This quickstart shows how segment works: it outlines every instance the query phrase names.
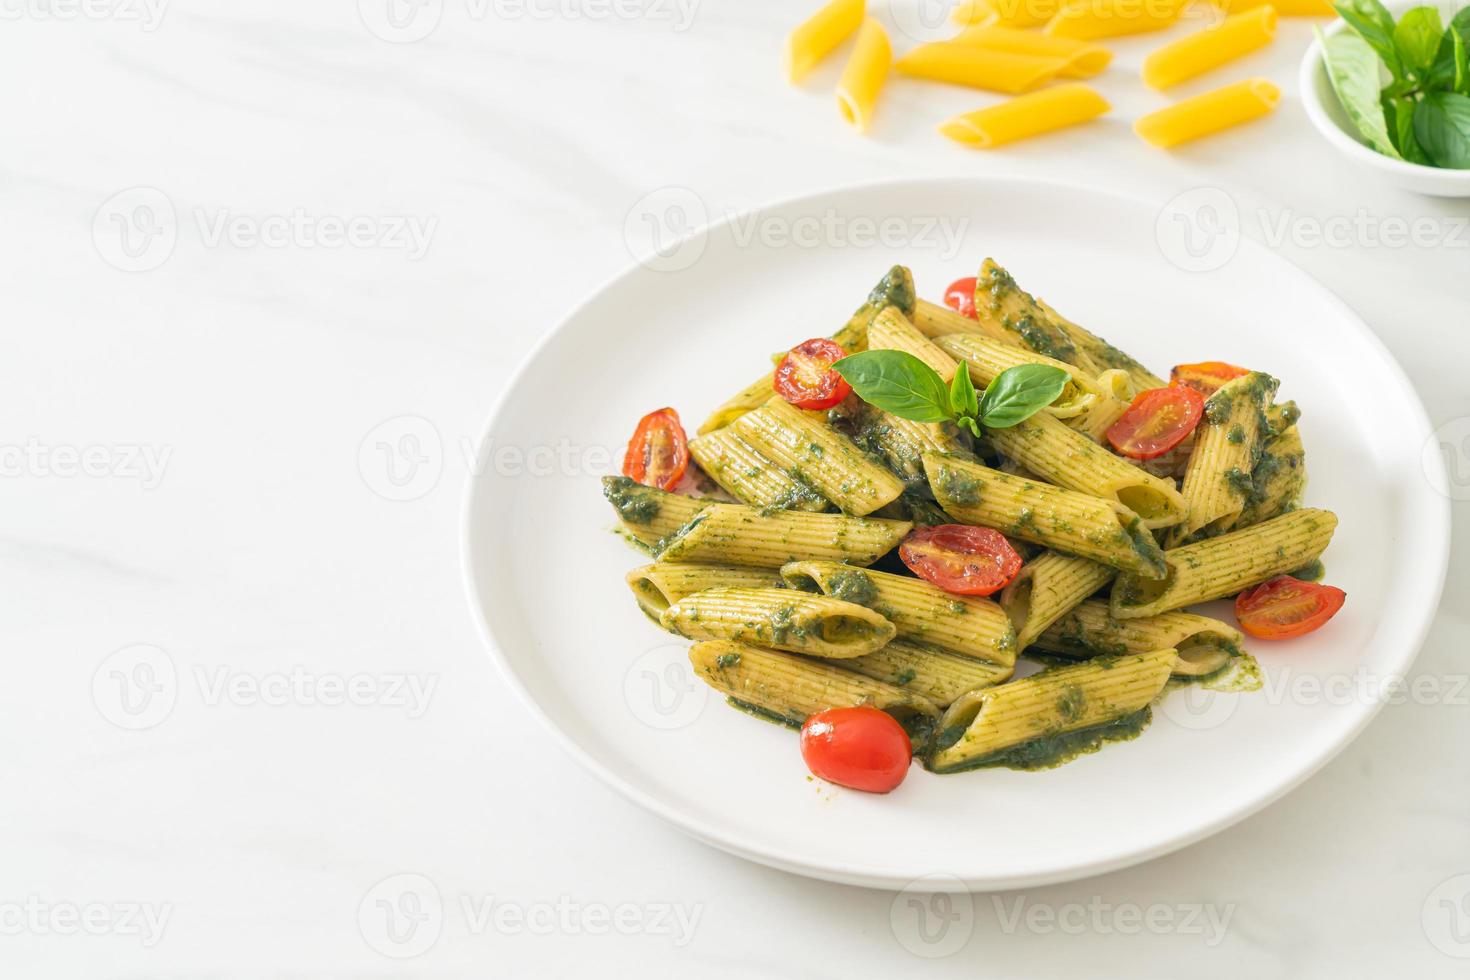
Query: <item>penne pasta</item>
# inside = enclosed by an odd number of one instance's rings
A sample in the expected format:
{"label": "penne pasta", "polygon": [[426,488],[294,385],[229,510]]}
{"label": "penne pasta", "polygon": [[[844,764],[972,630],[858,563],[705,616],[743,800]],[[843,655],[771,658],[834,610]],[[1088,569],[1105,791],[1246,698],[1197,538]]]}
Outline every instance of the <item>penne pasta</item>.
{"label": "penne pasta", "polygon": [[785,585],[778,572],[741,566],[670,562],[657,562],[630,571],[625,578],[642,611],[656,623],[669,606],[690,595],[710,589],[730,587],[759,588],[779,588]]}
{"label": "penne pasta", "polygon": [[1298,428],[1294,425],[1286,429],[1281,435],[1268,440],[1251,473],[1251,488],[1242,511],[1235,524],[1237,528],[1250,526],[1287,512],[1298,504],[1306,483],[1306,472],[1304,452]]}
{"label": "penne pasta", "polygon": [[866,567],[895,547],[912,528],[911,522],[792,511],[765,512],[742,505],[714,503],[695,514],[691,520],[662,541],[656,556],[660,561],[724,563],[761,568],[779,568],[791,561],[822,558]]}
{"label": "penne pasta", "polygon": [[1246,588],[1305,566],[1319,557],[1329,544],[1338,520],[1332,512],[1316,509],[1296,510],[1252,526],[1163,552],[1168,571],[1162,578],[1147,580],[1131,574],[1122,574],[1114,581],[1110,601],[1111,614],[1118,619],[1131,619],[1156,615],[1197,603],[1236,594]]}
{"label": "penne pasta", "polygon": [[1047,35],[1079,39],[1095,39],[1157,31],[1171,26],[1178,18],[1188,0],[1064,0],[1059,10],[1043,29]]}
{"label": "penne pasta", "polygon": [[660,624],[669,631],[693,640],[727,640],[830,659],[843,659],[869,654],[881,648],[896,635],[896,627],[884,617],[862,605],[784,588],[722,587],[691,594],[670,605],[660,616]]}
{"label": "penne pasta", "polygon": [[1014,666],[1016,653],[1015,634],[1002,607],[988,599],[950,594],[918,578],[844,566],[840,563],[813,560],[794,562],[782,568],[782,576],[789,587],[867,606],[893,623],[902,639],[937,646],[955,653],[1007,667]]}
{"label": "penne pasta", "polygon": [[915,307],[910,319],[916,329],[930,340],[947,334],[962,333],[980,333],[993,340],[1019,345],[1015,335],[987,321],[978,321],[946,307],[920,299],[916,301]]}
{"label": "penne pasta", "polygon": [[1038,298],[1035,302],[1036,308],[1054,324],[1073,346],[1079,356],[1078,365],[1087,367],[1100,378],[1111,370],[1120,370],[1125,373],[1132,385],[1134,391],[1125,398],[1115,390],[1114,395],[1125,401],[1138,391],[1165,386],[1166,382],[1123,351],[1060,314],[1046,302]]}
{"label": "penne pasta", "polygon": [[831,0],[788,35],[784,51],[784,67],[788,80],[794,83],[803,77],[864,22],[865,0]]}
{"label": "penne pasta", "polygon": [[865,19],[859,30],[855,46],[836,88],[836,93],[839,109],[845,121],[862,133],[868,130],[879,95],[888,74],[892,59],[892,51],[886,32],[878,21],[870,17]]}
{"label": "penne pasta", "polygon": [[1224,65],[1268,44],[1275,36],[1277,16],[1275,7],[1267,4],[1226,18],[1223,22],[1167,44],[1148,55],[1143,64],[1142,77],[1145,83],[1157,89],[1164,89]]}
{"label": "penne pasta", "polygon": [[868,350],[899,350],[911,354],[935,370],[947,384],[952,380],[957,367],[956,360],[937,346],[895,307],[888,307],[879,313],[870,324],[868,334]]}
{"label": "penne pasta", "polygon": [[1104,393],[1100,385],[1078,368],[1012,344],[991,340],[979,334],[948,334],[935,338],[934,342],[940,349],[968,366],[974,384],[981,390],[1003,371],[1022,364],[1044,364],[1066,370],[1071,377],[1060,396],[1043,411],[1060,418],[1070,418],[1084,414]]}
{"label": "penne pasta", "polygon": [[1084,663],[1048,669],[1022,679],[972,692],[956,700],[941,717],[928,764],[933,771],[945,773],[989,765],[1026,762],[1024,755],[1006,755],[1021,747],[1060,735],[1098,727],[1144,710],[1163,689],[1177,658],[1171,648],[1138,655],[1098,658]]}
{"label": "penne pasta", "polygon": [[1111,581],[1117,573],[1114,569],[1091,560],[1051,551],[1047,551],[1025,564],[1018,575],[1001,593],[1000,602],[1016,630],[1018,650],[1023,651],[1056,621]]}
{"label": "penne pasta", "polygon": [[1153,146],[1168,148],[1216,133],[1266,115],[1275,108],[1280,98],[1280,90],[1266,78],[1254,78],[1239,82],[1184,100],[1140,118],[1134,124],[1135,133]]}
{"label": "penne pasta", "polygon": [[937,707],[919,694],[825,663],[790,654],[728,641],[695,642],[688,654],[696,676],[734,701],[737,706],[748,708],[796,728],[812,715],[832,708],[868,705],[887,712],[914,734],[925,734],[940,713]]}
{"label": "penne pasta", "polygon": [[1003,473],[974,462],[929,454],[924,457],[926,472],[939,505],[959,522],[984,526],[1063,552],[1092,559],[1143,578],[1162,578],[1168,571],[1163,554],[1136,514],[1119,503]]}
{"label": "penne pasta", "polygon": [[977,321],[1011,338],[1013,342],[1051,359],[1078,367],[1090,375],[1098,373],[1096,367],[1084,353],[1078,350],[1065,329],[1050,312],[1028,293],[1020,288],[1010,273],[987,257],[983,262],[977,276],[974,307]]}
{"label": "penne pasta", "polygon": [[895,66],[899,72],[910,76],[1009,94],[1026,92],[1056,77],[1066,66],[1064,59],[1011,53],[953,41],[945,41],[920,45],[898,59]]}
{"label": "penne pasta", "polygon": [[1076,39],[1052,36],[1036,32],[993,25],[978,25],[967,28],[953,40],[959,43],[972,44],[994,50],[1036,57],[1049,57],[1061,59],[1064,64],[1059,74],[1063,77],[1081,79],[1093,77],[1105,70],[1112,58],[1112,53],[1102,46]]}
{"label": "penne pasta", "polygon": [[874,653],[842,661],[841,667],[921,695],[940,707],[947,706],[964,693],[1003,682],[1011,677],[1014,668],[965,657],[935,646],[896,639]]}
{"label": "penne pasta", "polygon": [[1195,431],[1195,448],[1191,454],[1181,490],[1188,507],[1188,520],[1172,529],[1169,536],[1170,544],[1181,543],[1192,536],[1208,536],[1232,529],[1252,492],[1252,474],[1267,428],[1266,411],[1277,388],[1277,380],[1266,374],[1252,372],[1225,384],[1207,400],[1203,417]]}
{"label": "penne pasta", "polygon": [[939,132],[953,140],[982,149],[995,147],[1086,122],[1108,112],[1111,106],[1101,95],[1086,85],[1071,83],[1020,96],[1002,103],[952,117],[940,125]]}
{"label": "penne pasta", "polygon": [[1311,16],[1334,17],[1338,15],[1330,0],[1222,0],[1216,0],[1216,4],[1222,9],[1234,14],[1269,4],[1274,7],[1278,15],[1288,17]]}
{"label": "penne pasta", "polygon": [[1074,658],[1145,653],[1167,647],[1174,647],[1179,657],[1173,668],[1174,676],[1197,677],[1215,673],[1242,652],[1243,634],[1228,624],[1208,617],[1182,612],[1169,612],[1154,616],[1123,620],[1114,619],[1105,600],[1089,600],[1074,607],[1043,632],[1035,642],[1038,649]]}
{"label": "penne pasta", "polygon": [[761,508],[822,511],[831,506],[821,494],[789,475],[738,435],[730,426],[689,440],[689,453],[707,475],[727,493],[744,503]]}
{"label": "penne pasta", "polygon": [[1040,27],[1053,17],[1060,6],[1060,0],[959,0],[951,14],[952,21],[962,26],[996,25],[1012,28]]}
{"label": "penne pasta", "polygon": [[674,494],[640,484],[626,477],[612,476],[602,478],[604,496],[614,506],[622,530],[642,544],[652,548],[687,524],[699,513],[716,502],[708,498],[697,498]]}

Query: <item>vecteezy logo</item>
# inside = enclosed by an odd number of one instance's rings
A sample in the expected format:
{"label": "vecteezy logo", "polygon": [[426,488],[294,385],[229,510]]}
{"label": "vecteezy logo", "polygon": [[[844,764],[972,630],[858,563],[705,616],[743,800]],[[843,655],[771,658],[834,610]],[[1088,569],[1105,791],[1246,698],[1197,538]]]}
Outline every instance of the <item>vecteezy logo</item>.
{"label": "vecteezy logo", "polygon": [[158,268],[170,257],[175,247],[178,235],[176,214],[170,199],[161,191],[153,187],[139,186],[121,191],[106,200],[98,209],[93,218],[92,233],[94,245],[102,259],[117,269],[127,272],[142,272]]}
{"label": "vecteezy logo", "polygon": [[1460,417],[1447,422],[1434,431],[1424,445],[1421,463],[1426,478],[1437,491],[1454,500],[1470,500],[1470,417]]}
{"label": "vecteezy logo", "polygon": [[359,17],[370,33],[382,40],[391,43],[412,43],[423,39],[433,32],[439,24],[443,13],[443,0],[358,0]]}
{"label": "vecteezy logo", "polygon": [[1421,912],[1421,919],[1426,937],[1441,953],[1454,958],[1470,958],[1470,874],[1462,874],[1450,878],[1439,884],[1427,897]]}
{"label": "vecteezy logo", "polygon": [[1156,221],[1156,239],[1162,255],[1178,268],[1190,272],[1207,272],[1222,268],[1233,258],[1239,247],[1241,236],[1240,215],[1234,199],[1221,188],[1203,187],[1183,192],[1169,201],[1160,212]]}
{"label": "vecteezy logo", "polygon": [[166,652],[156,646],[141,644],[119,649],[105,658],[94,673],[92,681],[92,695],[95,706],[105,719],[120,727],[131,730],[142,730],[156,726],[168,717],[176,702],[178,690],[177,672],[171,659]]}
{"label": "vecteezy logo", "polygon": [[706,705],[710,688],[695,677],[688,658],[687,647],[676,644],[665,644],[648,651],[635,660],[625,675],[624,696],[629,709],[639,720],[655,729],[668,730],[682,728],[697,720]]}
{"label": "vecteezy logo", "polygon": [[359,931],[368,945],[382,955],[397,959],[413,958],[427,952],[437,941],[442,931],[444,914],[439,891],[433,882],[423,875],[404,873],[386,877],[373,886],[361,900],[358,911]]}
{"label": "vecteezy logo", "polygon": [[692,190],[682,187],[666,187],[652,192],[639,199],[626,215],[624,229],[625,241],[630,252],[641,265],[658,272],[678,271],[690,267],[702,256],[708,241],[708,212],[702,199]]}
{"label": "vecteezy logo", "polygon": [[360,443],[358,459],[360,473],[368,488],[387,500],[398,502],[418,499],[432,491],[438,483],[443,467],[443,446],[438,430],[430,421],[418,416],[400,416],[383,422],[368,433]]}
{"label": "vecteezy logo", "polygon": [[1162,701],[1160,707],[1163,715],[1171,722],[1181,728],[1196,731],[1212,730],[1224,724],[1233,716],[1240,700],[1239,695],[1233,692],[1219,692],[1191,684],[1169,694]]}
{"label": "vecteezy logo", "polygon": [[906,950],[921,958],[941,958],[955,954],[967,944],[974,930],[975,916],[973,898],[960,879],[948,874],[931,874],[913,881],[894,897],[890,911],[890,926],[895,937]]}
{"label": "vecteezy logo", "polygon": [[954,32],[949,20],[959,0],[887,0],[888,12],[893,23],[901,33],[913,40],[921,42],[934,41]]}

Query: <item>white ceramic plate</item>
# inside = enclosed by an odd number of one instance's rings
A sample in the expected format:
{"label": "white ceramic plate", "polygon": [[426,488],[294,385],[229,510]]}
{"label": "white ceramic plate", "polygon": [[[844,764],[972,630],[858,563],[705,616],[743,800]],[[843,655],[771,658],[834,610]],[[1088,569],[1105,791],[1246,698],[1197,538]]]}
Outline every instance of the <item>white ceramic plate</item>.
{"label": "white ceramic plate", "polygon": [[[1448,550],[1448,502],[1432,488],[1420,459],[1430,428],[1412,387],[1386,350],[1347,307],[1295,267],[1247,241],[1233,255],[1178,236],[1177,216],[1146,204],[1068,186],[951,178],[861,186],[774,205],[749,218],[717,226],[666,262],[674,272],[633,267],[602,288],[547,337],[507,389],[482,438],[483,473],[467,489],[464,554],[470,599],[496,661],[560,744],[624,795],[716,847],[789,871],[852,884],[899,888],[932,873],[984,890],[1020,887],[1076,878],[1129,865],[1197,841],[1261,808],[1307,778],[1363,729],[1382,701],[1372,680],[1405,674],[1422,641],[1441,590]],[[642,413],[675,405],[690,425],[767,368],[767,353],[836,329],[890,264],[909,264],[921,295],[932,299],[990,254],[1056,307],[1164,373],[1175,362],[1221,359],[1270,371],[1283,379],[1281,394],[1299,401],[1310,476],[1308,503],[1333,509],[1342,522],[1326,558],[1329,580],[1348,591],[1348,605],[1325,630],[1278,647],[1257,642],[1268,691],[1199,698],[1175,692],[1140,737],[1043,773],[988,770],[940,777],[916,768],[894,794],[874,797],[812,781],[803,766],[794,733],[734,712],[692,677],[681,643],[655,629],[636,608],[621,576],[646,560],[617,536],[591,466],[613,462]],[[565,461],[527,472],[513,450],[566,447]],[[962,223],[964,240],[947,243],[926,224],[940,218]],[[785,244],[779,229],[812,231],[817,243]],[[874,243],[867,223],[886,220],[893,235]],[[1306,676],[1348,692],[1315,696]]]}

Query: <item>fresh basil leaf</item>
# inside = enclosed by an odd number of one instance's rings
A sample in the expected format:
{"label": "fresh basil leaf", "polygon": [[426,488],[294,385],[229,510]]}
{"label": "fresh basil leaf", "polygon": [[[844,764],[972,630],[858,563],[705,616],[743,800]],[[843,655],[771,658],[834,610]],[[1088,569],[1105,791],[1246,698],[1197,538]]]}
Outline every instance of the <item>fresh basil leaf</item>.
{"label": "fresh basil leaf", "polygon": [[1345,30],[1321,40],[1328,74],[1340,103],[1359,134],[1370,147],[1390,157],[1401,158],[1389,135],[1380,97],[1380,66],[1378,57],[1364,39]]}
{"label": "fresh basil leaf", "polygon": [[1467,56],[1467,47],[1464,35],[1456,28],[1452,26],[1448,31],[1452,39],[1452,55],[1454,66],[1452,85],[1453,91],[1465,95],[1470,95],[1470,56]]}
{"label": "fresh basil leaf", "polygon": [[958,424],[962,427],[968,429],[976,439],[982,438],[982,432],[979,424],[974,417],[965,416],[958,419]]}
{"label": "fresh basil leaf", "polygon": [[[1393,17],[1379,0],[1337,0],[1334,7],[1347,25],[1379,55],[1396,78],[1403,75],[1394,41],[1395,25]],[[1339,37],[1347,32],[1339,32]]]}
{"label": "fresh basil leaf", "polygon": [[851,355],[835,362],[832,367],[847,381],[862,400],[885,412],[913,421],[924,422],[941,422],[955,417],[950,410],[949,390],[938,373],[918,358],[905,352],[892,350],[874,350]]}
{"label": "fresh basil leaf", "polygon": [[1419,143],[1436,167],[1451,169],[1470,169],[1470,97],[1452,92],[1431,92],[1418,102],[1414,112],[1414,133]]}
{"label": "fresh basil leaf", "polygon": [[950,405],[956,416],[976,418],[979,413],[979,400],[967,367],[964,363],[960,363],[956,371],[949,391]]}
{"label": "fresh basil leaf", "polygon": [[982,425],[991,428],[1007,428],[1027,419],[1059,397],[1070,379],[1068,372],[1054,366],[1038,364],[1022,364],[1005,370],[995,377],[987,387],[980,404],[979,419]]}
{"label": "fresh basil leaf", "polygon": [[1421,6],[1409,10],[1402,15],[1394,29],[1393,37],[1395,50],[1405,71],[1419,74],[1426,73],[1434,64],[1445,29],[1438,8]]}
{"label": "fresh basil leaf", "polygon": [[1414,99],[1402,96],[1391,97],[1385,94],[1383,105],[1391,136],[1395,145],[1403,159],[1428,166],[1433,165],[1414,134],[1413,122],[1416,104]]}

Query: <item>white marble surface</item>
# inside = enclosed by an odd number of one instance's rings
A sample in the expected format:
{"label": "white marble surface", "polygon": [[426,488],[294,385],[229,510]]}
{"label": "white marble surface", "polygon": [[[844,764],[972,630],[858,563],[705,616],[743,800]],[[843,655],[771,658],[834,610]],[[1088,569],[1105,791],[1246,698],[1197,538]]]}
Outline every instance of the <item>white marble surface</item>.
{"label": "white marble surface", "polygon": [[[0,593],[7,597],[0,705],[0,974],[18,977],[428,976],[855,976],[908,972],[977,977],[1464,976],[1469,964],[1470,805],[1470,719],[1465,692],[1387,708],[1361,738],[1306,785],[1254,818],[1173,856],[1100,878],[975,901],[939,945],[915,938],[913,910],[889,894],[809,882],[713,852],[625,803],[553,748],[490,666],[465,608],[457,547],[464,450],[517,361],[587,290],[629,262],[624,219],[644,195],[669,185],[693,189],[711,215],[837,184],[900,174],[1022,174],[1084,182],[1164,201],[1192,187],[1225,188],[1254,238],[1294,228],[1279,250],[1341,294],[1373,326],[1413,377],[1434,421],[1465,437],[1470,206],[1409,196],[1352,173],[1306,125],[1294,88],[1308,22],[1286,22],[1276,45],[1227,75],[1266,74],[1286,90],[1281,110],[1257,127],[1167,156],[1134,140],[1127,121],[1165,100],[1135,80],[1150,39],[1117,44],[1116,68],[1099,82],[1119,111],[1087,131],[986,156],[945,144],[935,121],[990,97],[907,82],[892,85],[871,139],[843,131],[829,96],[835,65],[794,89],[779,78],[776,45],[798,8],[771,0],[593,5],[425,0],[435,29],[414,43],[386,42],[382,2],[21,0],[0,4],[0,185],[4,318],[0,381]],[[1469,533],[1462,519],[1444,605],[1415,670],[1449,680],[1466,674]],[[444,907],[403,944],[382,933],[379,899],[421,882],[394,874],[424,875]],[[1386,246],[1377,231],[1414,218],[1432,219],[1436,242]],[[423,464],[394,483],[376,446],[384,435]],[[120,680],[149,680],[156,697],[123,701]],[[1322,224],[1349,232],[1330,245],[1299,236]],[[1450,453],[1470,497],[1470,443]],[[333,246],[352,217],[358,244]]]}

